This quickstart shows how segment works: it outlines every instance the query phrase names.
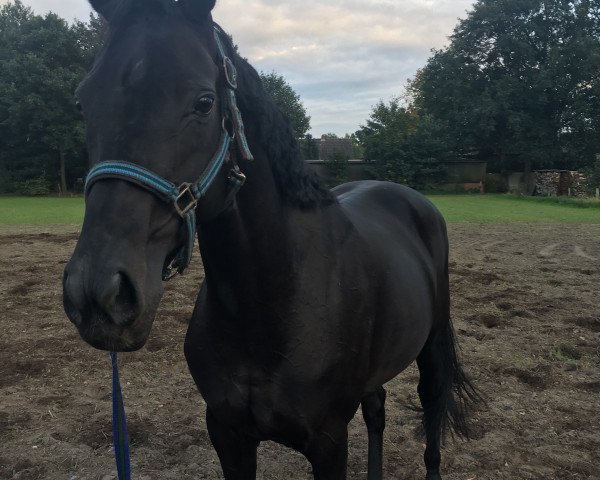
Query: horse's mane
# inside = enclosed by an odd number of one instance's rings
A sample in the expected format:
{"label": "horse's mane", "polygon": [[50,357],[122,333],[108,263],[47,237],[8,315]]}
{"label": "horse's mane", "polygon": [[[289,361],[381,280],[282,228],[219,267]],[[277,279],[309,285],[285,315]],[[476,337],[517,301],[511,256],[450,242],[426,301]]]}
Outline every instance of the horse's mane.
{"label": "horse's mane", "polygon": [[278,191],[282,199],[291,205],[304,209],[311,209],[330,204],[335,201],[332,193],[323,186],[318,176],[306,163],[303,159],[297,139],[288,119],[276,105],[264,87],[256,70],[236,52],[228,36],[223,36],[238,72],[239,88],[237,92],[238,104],[245,122],[249,124],[251,120],[254,125],[252,129],[255,139],[268,157]]}

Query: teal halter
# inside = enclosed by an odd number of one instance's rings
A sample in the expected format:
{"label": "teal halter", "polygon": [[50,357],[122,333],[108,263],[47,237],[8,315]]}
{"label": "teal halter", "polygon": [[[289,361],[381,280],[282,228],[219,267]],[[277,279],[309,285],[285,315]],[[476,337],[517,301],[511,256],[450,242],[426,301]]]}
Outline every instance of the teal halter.
{"label": "teal halter", "polygon": [[[172,204],[177,215],[181,217],[186,227],[186,240],[170,263],[163,269],[163,280],[167,281],[178,273],[182,274],[190,264],[196,233],[196,225],[195,208],[215,180],[223,165],[230,157],[230,150],[237,146],[241,158],[248,161],[253,160],[244,131],[242,117],[237,104],[235,92],[237,88],[237,72],[231,60],[227,55],[221,37],[222,31],[215,25],[214,34],[222,64],[222,71],[226,85],[224,94],[222,128],[220,146],[197,181],[193,183],[184,183],[178,186],[145,168],[130,162],[116,160],[100,162],[91,169],[86,179],[85,190],[86,196],[94,183],[104,179],[119,179],[127,181],[147,190],[165,203]],[[230,191],[226,203],[235,195],[245,182],[245,176],[235,163],[228,176]]]}

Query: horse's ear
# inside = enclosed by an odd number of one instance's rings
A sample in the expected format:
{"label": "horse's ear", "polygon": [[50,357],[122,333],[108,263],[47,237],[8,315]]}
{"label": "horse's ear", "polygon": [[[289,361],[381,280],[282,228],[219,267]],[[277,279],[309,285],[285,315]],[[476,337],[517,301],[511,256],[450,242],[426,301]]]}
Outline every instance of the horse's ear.
{"label": "horse's ear", "polygon": [[90,3],[94,10],[101,15],[108,21],[110,21],[122,0],[89,0]]}
{"label": "horse's ear", "polygon": [[179,0],[178,3],[182,9],[186,17],[194,21],[202,22],[206,20],[214,7],[217,0]]}

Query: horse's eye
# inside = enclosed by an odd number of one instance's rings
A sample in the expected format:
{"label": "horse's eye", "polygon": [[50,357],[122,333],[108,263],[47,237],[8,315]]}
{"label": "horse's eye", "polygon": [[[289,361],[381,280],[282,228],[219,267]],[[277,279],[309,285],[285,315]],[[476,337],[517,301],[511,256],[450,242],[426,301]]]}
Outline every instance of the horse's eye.
{"label": "horse's eye", "polygon": [[203,116],[207,116],[211,112],[214,105],[214,97],[210,96],[204,96],[197,99],[194,105],[194,112],[199,115]]}

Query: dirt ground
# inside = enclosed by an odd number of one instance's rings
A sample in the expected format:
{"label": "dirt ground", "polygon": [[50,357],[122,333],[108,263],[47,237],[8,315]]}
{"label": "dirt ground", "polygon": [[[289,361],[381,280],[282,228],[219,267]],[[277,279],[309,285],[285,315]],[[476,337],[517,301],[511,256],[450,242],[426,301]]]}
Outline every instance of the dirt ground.
{"label": "dirt ground", "polygon": [[[454,225],[450,226],[453,314],[466,368],[489,402],[473,414],[474,438],[471,442],[448,442],[442,456],[445,480],[506,479],[600,479],[600,300],[600,225]],[[0,479],[113,480],[115,472],[111,448],[110,368],[108,355],[84,344],[61,311],[61,274],[78,236],[75,229],[0,230]],[[205,429],[203,403],[188,373],[182,351],[184,335],[202,273],[197,257],[191,273],[169,284],[149,342],[142,351],[119,357],[132,445],[132,466],[135,479],[219,479],[223,477]],[[406,406],[416,401],[416,369],[411,367],[388,385],[387,426],[385,437],[385,479],[424,479],[423,443],[416,434],[420,418]],[[260,446],[259,479],[309,479],[311,469],[304,457],[269,442]],[[351,425],[348,479],[366,479],[366,432],[359,413]]]}

